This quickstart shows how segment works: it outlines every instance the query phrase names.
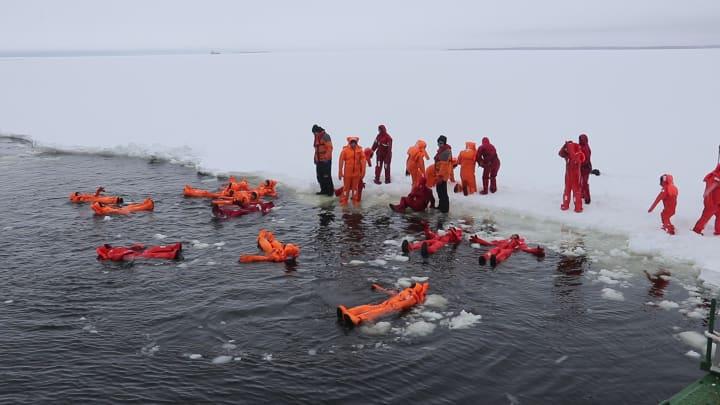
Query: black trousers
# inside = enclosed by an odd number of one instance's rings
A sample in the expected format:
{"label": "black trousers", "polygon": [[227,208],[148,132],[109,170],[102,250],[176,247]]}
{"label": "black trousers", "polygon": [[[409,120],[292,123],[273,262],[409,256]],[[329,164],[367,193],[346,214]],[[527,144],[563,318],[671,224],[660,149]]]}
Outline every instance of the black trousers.
{"label": "black trousers", "polygon": [[436,191],[438,195],[438,207],[441,212],[445,213],[449,213],[449,199],[447,189],[447,181],[441,181],[436,184]]}
{"label": "black trousers", "polygon": [[332,164],[332,160],[322,161],[316,162],[316,172],[317,180],[321,188],[320,192],[331,196],[334,195],[334,187],[331,172]]}

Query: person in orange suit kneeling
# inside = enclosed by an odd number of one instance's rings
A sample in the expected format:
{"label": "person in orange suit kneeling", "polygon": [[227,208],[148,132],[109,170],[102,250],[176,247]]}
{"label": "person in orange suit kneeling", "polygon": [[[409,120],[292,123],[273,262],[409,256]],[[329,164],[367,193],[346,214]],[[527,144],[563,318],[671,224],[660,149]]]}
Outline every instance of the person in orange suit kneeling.
{"label": "person in orange suit kneeling", "polygon": [[677,204],[678,190],[673,181],[673,176],[669,174],[665,174],[660,177],[660,185],[662,189],[651,206],[648,210],[648,214],[652,212],[661,200],[663,203],[663,210],[661,213],[662,228],[671,235],[675,235],[675,228],[670,219],[675,213]]}
{"label": "person in orange suit kneeling", "polygon": [[359,138],[351,136],[347,138],[348,144],[342,149],[339,160],[339,171],[338,175],[339,179],[343,181],[343,191],[340,200],[341,204],[347,204],[349,197],[356,203],[359,203],[361,198],[360,189],[361,184],[365,175],[367,165],[364,151],[362,147],[358,144]]}

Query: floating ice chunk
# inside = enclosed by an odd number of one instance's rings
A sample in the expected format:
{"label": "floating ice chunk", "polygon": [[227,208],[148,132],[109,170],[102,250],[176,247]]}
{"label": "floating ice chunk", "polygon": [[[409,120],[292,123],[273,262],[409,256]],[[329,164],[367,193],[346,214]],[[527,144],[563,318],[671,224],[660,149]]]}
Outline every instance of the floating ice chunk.
{"label": "floating ice chunk", "polygon": [[470,246],[475,249],[478,249],[482,247],[483,246],[477,243],[471,243],[471,245]]}
{"label": "floating ice chunk", "polygon": [[243,359],[240,357],[235,357],[234,356],[233,361],[240,361]]}
{"label": "floating ice chunk", "polygon": [[430,278],[428,277],[412,276],[411,279],[416,282],[424,282],[428,280]]}
{"label": "floating ice chunk", "polygon": [[204,357],[200,354],[190,354],[188,357],[192,360],[202,359],[200,358]]}
{"label": "floating ice chunk", "polygon": [[191,242],[193,247],[199,249],[203,249],[209,247],[209,244],[207,243],[203,243],[198,240],[192,240]]}
{"label": "floating ice chunk", "polygon": [[564,355],[559,358],[555,360],[555,364],[559,364],[565,361],[569,357],[566,355]]}
{"label": "floating ice chunk", "polygon": [[624,297],[623,293],[618,291],[611,288],[603,288],[602,291],[602,298],[610,300],[619,301],[624,301]]}
{"label": "floating ice chunk", "polygon": [[406,288],[410,287],[413,283],[413,281],[409,278],[401,278],[397,280],[396,285],[401,288]]}
{"label": "floating ice chunk", "polygon": [[224,246],[227,243],[223,241],[215,243],[214,242],[213,246],[220,247]]}
{"label": "floating ice chunk", "polygon": [[83,330],[93,334],[97,334],[98,332],[96,328],[92,325],[85,325],[87,326],[83,327]]}
{"label": "floating ice chunk", "polygon": [[232,361],[233,357],[231,356],[225,355],[221,355],[216,357],[212,360],[212,364],[216,364],[217,365],[221,364],[225,364],[231,361]]}
{"label": "floating ice chunk", "polygon": [[222,345],[222,348],[226,350],[232,350],[238,347],[234,344],[230,343],[226,343]]}
{"label": "floating ice chunk", "polygon": [[168,238],[166,237],[168,236],[160,233],[156,233],[153,237],[160,240]]}
{"label": "floating ice chunk", "polygon": [[700,353],[697,352],[693,350],[690,350],[684,354],[689,357],[694,359],[698,359],[701,357]]}
{"label": "floating ice chunk", "polygon": [[85,317],[81,317],[80,320],[83,321],[87,319]]}
{"label": "floating ice chunk", "polygon": [[448,300],[442,296],[437,294],[431,294],[426,297],[426,299],[424,305],[426,306],[438,308],[444,308],[447,306]]}
{"label": "floating ice chunk", "polygon": [[602,275],[597,278],[598,283],[599,282],[601,282],[610,285],[618,284],[620,282],[619,281],[603,275]]}
{"label": "floating ice chunk", "polygon": [[208,263],[207,261],[207,265],[211,266],[216,264],[217,263],[213,261],[209,261]]}
{"label": "floating ice chunk", "polygon": [[353,266],[357,266],[365,264],[365,262],[361,260],[352,260],[346,264]]}
{"label": "floating ice chunk", "polygon": [[112,217],[108,216],[106,216],[102,219],[105,221],[109,221],[112,220]]}
{"label": "floating ice chunk", "polygon": [[428,335],[432,333],[436,327],[436,324],[423,321],[418,321],[413,323],[412,323],[403,331],[403,335],[413,337],[419,337]]}
{"label": "floating ice chunk", "polygon": [[438,230],[437,233],[437,235],[441,237],[446,235],[448,233],[444,230]]}
{"label": "floating ice chunk", "polygon": [[482,316],[480,315],[476,315],[470,312],[466,312],[465,310],[461,310],[460,314],[454,317],[449,320],[448,329],[465,329],[477,323],[481,320]]}
{"label": "floating ice chunk", "polygon": [[579,256],[584,255],[586,254],[586,250],[581,247],[576,247],[573,251],[575,255]]}
{"label": "floating ice chunk", "polygon": [[399,255],[389,256],[390,261],[391,260],[401,262],[405,262],[409,261],[409,257],[407,256]]}
{"label": "floating ice chunk", "polygon": [[390,322],[382,321],[374,324],[365,324],[360,327],[361,333],[374,336],[379,335],[383,335],[387,334],[390,330],[391,326]]}
{"label": "floating ice chunk", "polygon": [[11,300],[8,300],[4,301],[4,304],[11,304],[15,301]]}
{"label": "floating ice chunk", "polygon": [[707,339],[701,334],[697,332],[693,331],[685,331],[678,334],[677,333],[677,337],[685,344],[697,350],[702,353],[705,353],[707,343]]}
{"label": "floating ice chunk", "polygon": [[145,355],[153,356],[154,354],[160,350],[160,346],[158,345],[151,345],[144,347],[141,349],[141,353]]}
{"label": "floating ice chunk", "polygon": [[421,316],[426,319],[432,321],[436,321],[444,318],[445,317],[441,314],[437,312],[431,311],[424,311],[420,313]]}
{"label": "floating ice chunk", "polygon": [[608,252],[610,256],[624,258],[629,258],[630,256],[628,253],[622,250],[615,248],[613,249],[612,249]]}
{"label": "floating ice chunk", "polygon": [[676,302],[665,300],[664,300],[657,304],[657,306],[666,310],[674,309],[679,307],[679,303],[678,305]]}
{"label": "floating ice chunk", "polygon": [[313,356],[317,355],[317,349],[313,348],[314,349],[309,349],[308,352],[309,355]]}
{"label": "floating ice chunk", "polygon": [[385,245],[398,246],[402,245],[400,244],[402,243],[394,240],[385,240],[383,243]]}
{"label": "floating ice chunk", "polygon": [[182,263],[177,266],[179,268],[187,268],[188,266],[188,264],[186,263]]}
{"label": "floating ice chunk", "polygon": [[387,263],[387,261],[382,259],[373,259],[375,260],[370,260],[368,263],[375,266],[385,266]]}
{"label": "floating ice chunk", "polygon": [[698,309],[697,309],[687,313],[686,316],[693,319],[704,319],[706,316],[704,312]]}
{"label": "floating ice chunk", "polygon": [[271,354],[265,353],[264,355],[263,353],[262,359],[265,361],[272,361],[273,359],[273,355]]}
{"label": "floating ice chunk", "polygon": [[620,270],[618,271],[611,271],[606,269],[602,269],[598,272],[600,276],[605,276],[614,279],[628,279],[632,278],[632,275],[631,275],[626,272]]}
{"label": "floating ice chunk", "polygon": [[4,231],[8,231],[14,229],[12,226],[5,226],[7,227],[3,227],[2,230]]}

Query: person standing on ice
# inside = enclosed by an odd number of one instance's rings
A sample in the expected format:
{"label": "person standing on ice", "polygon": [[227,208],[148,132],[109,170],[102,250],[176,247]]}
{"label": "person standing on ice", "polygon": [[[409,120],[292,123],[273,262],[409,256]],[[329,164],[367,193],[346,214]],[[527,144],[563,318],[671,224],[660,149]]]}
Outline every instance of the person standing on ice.
{"label": "person standing on ice", "polygon": [[366,172],[367,165],[364,150],[358,143],[359,139],[358,137],[351,136],[347,138],[348,144],[342,149],[339,160],[339,170],[338,175],[339,179],[343,181],[343,191],[340,200],[341,204],[347,204],[349,197],[355,203],[359,203],[361,198],[360,191],[360,187]]}
{"label": "person standing on ice", "polygon": [[475,174],[475,168],[477,151],[475,143],[468,141],[466,144],[466,149],[460,152],[457,158],[458,163],[460,166],[460,173],[461,183],[455,185],[455,192],[461,192],[465,195],[477,193],[477,186]]}
{"label": "person standing on ice", "polygon": [[582,152],[579,145],[568,139],[558,152],[559,156],[565,159],[566,163],[565,180],[565,186],[563,194],[563,200],[561,206],[561,210],[568,210],[570,205],[571,195],[574,198],[575,212],[579,213],[583,211],[582,205],[581,182],[581,166],[585,160],[584,154]]}
{"label": "person standing on ice", "polygon": [[483,168],[483,173],[482,178],[483,184],[483,188],[479,193],[484,195],[488,194],[488,182],[489,184],[489,191],[494,194],[497,190],[496,177],[500,167],[500,161],[495,147],[490,143],[489,138],[485,137],[482,140],[480,148],[477,150],[476,161],[479,166]]}
{"label": "person standing on ice", "polygon": [[419,179],[425,176],[426,169],[424,160],[429,160],[429,156],[426,149],[427,145],[424,140],[418,140],[415,145],[411,146],[407,151],[408,157],[406,163],[406,175],[410,175],[412,180],[412,186],[414,187],[419,184]]}
{"label": "person standing on ice", "polygon": [[376,163],[374,184],[381,184],[380,177],[381,172],[384,166],[385,172],[385,183],[389,184],[391,181],[390,167],[392,154],[392,137],[388,134],[385,125],[379,125],[378,130],[379,132],[372,146],[372,151],[374,151],[376,155]]}
{"label": "person standing on ice", "polygon": [[447,189],[447,182],[453,178],[453,174],[452,153],[451,146],[447,144],[447,140],[446,136],[442,135],[437,139],[438,149],[434,157],[434,176],[436,180],[435,186],[438,197],[438,209],[443,213],[449,212],[449,199]]}
{"label": "person standing on ice", "polygon": [[693,229],[693,231],[703,236],[703,231],[708,221],[715,215],[715,220],[714,235],[720,235],[720,162],[715,169],[704,177],[704,181],[706,184],[703,196],[704,208],[700,218],[698,220]]}
{"label": "person standing on ice", "polygon": [[675,214],[678,194],[678,190],[673,181],[673,176],[670,174],[665,174],[660,177],[660,185],[662,189],[649,209],[648,210],[648,214],[653,211],[660,201],[662,201],[664,207],[661,213],[662,228],[671,235],[675,235],[675,228],[670,219]]}
{"label": "person standing on ice", "polygon": [[591,202],[589,184],[588,180],[590,175],[592,171],[591,154],[591,148],[590,148],[587,135],[583,133],[579,137],[579,143],[580,149],[585,156],[585,160],[581,166],[581,193],[585,204],[590,204]]}
{"label": "person standing on ice", "polygon": [[321,188],[320,192],[315,193],[318,195],[325,195],[332,196],[334,192],[334,187],[331,174],[332,158],[333,147],[330,135],[326,133],[323,128],[316,124],[312,128],[312,132],[314,136],[314,145],[315,151],[314,158],[314,162],[316,166],[316,172],[317,180]]}

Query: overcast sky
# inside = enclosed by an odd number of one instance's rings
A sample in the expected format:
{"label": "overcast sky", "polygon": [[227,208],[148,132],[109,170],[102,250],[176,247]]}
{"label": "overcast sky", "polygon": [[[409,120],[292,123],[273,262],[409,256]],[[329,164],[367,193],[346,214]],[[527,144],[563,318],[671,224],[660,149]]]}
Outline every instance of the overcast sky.
{"label": "overcast sky", "polygon": [[703,45],[720,43],[720,0],[558,0],[384,1],[368,0],[352,3],[339,0],[259,0],[255,1],[197,0],[0,0],[0,51],[37,50],[186,49],[208,48],[229,49],[307,49],[477,47],[490,46],[645,45]]}

